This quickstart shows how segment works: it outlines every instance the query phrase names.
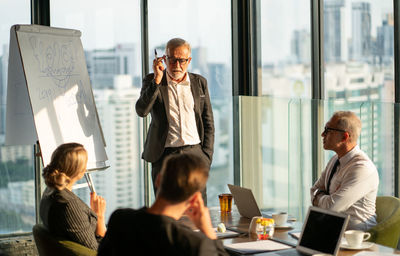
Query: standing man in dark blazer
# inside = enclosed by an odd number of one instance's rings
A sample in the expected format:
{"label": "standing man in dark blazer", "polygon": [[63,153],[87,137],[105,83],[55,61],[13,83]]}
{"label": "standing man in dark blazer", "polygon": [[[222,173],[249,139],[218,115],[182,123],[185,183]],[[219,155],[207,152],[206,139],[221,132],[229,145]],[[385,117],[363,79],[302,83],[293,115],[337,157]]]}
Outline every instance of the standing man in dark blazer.
{"label": "standing man in dark blazer", "polygon": [[[166,55],[160,57],[156,57],[153,62],[153,72],[145,77],[143,81],[140,97],[136,103],[136,111],[139,116],[144,117],[151,113],[151,121],[142,156],[143,159],[152,163],[152,177],[154,186],[156,178],[160,171],[165,157],[172,154],[179,154],[186,152],[195,154],[203,158],[210,166],[212,161],[214,138],[214,123],[212,109],[206,79],[199,75],[187,72],[187,68],[191,61],[191,48],[188,42],[179,38],[175,38],[168,41],[166,48]],[[203,199],[206,204],[206,192],[204,188],[202,192]],[[163,60],[166,65],[166,71],[163,64]],[[154,188],[155,193],[157,188]]]}

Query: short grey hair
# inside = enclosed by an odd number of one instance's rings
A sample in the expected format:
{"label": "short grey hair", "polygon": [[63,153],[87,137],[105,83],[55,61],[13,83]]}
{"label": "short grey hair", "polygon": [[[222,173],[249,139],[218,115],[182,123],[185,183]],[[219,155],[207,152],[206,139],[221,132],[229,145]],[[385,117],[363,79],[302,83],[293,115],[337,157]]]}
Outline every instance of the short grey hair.
{"label": "short grey hair", "polygon": [[337,118],[337,128],[342,129],[349,133],[351,142],[356,142],[360,134],[362,125],[360,120],[354,112],[348,111],[338,111],[333,114],[332,118]]}
{"label": "short grey hair", "polygon": [[189,43],[185,40],[181,38],[173,38],[168,41],[166,47],[166,51],[168,51],[168,49],[176,49],[177,47],[184,46],[189,50],[189,55],[191,52],[191,47]]}

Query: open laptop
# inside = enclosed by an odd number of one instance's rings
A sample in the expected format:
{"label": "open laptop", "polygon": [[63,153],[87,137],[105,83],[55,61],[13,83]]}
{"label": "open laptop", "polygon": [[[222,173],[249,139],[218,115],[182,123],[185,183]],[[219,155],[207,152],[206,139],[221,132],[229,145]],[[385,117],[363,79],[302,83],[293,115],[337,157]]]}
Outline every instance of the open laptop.
{"label": "open laptop", "polygon": [[[309,255],[322,253],[336,256],[339,250],[342,236],[347,226],[349,216],[345,214],[334,212],[316,207],[310,207],[307,214],[296,248],[264,253],[262,255],[274,256],[275,255],[287,256],[296,255]],[[257,253],[262,251],[254,251],[251,253]]]}
{"label": "open laptop", "polygon": [[252,192],[251,189],[244,188],[239,186],[228,184],[228,187],[234,199],[234,201],[236,205],[241,216],[251,219],[255,216],[262,216],[262,214],[259,208]]}
{"label": "open laptop", "polygon": [[[316,207],[310,207],[303,225],[298,244],[297,243],[296,249],[297,253],[310,255],[319,253],[330,254],[336,256],[340,248],[341,239],[346,229],[349,219],[349,215],[328,210]],[[288,255],[283,251],[279,251],[275,254],[282,255]]]}

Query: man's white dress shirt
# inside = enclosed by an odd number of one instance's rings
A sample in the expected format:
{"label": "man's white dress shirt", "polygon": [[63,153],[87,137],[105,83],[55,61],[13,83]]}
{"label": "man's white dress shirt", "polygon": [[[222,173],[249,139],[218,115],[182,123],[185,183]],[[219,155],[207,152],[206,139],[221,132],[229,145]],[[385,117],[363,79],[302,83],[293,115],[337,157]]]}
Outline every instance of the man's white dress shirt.
{"label": "man's white dress shirt", "polygon": [[200,140],[196,124],[194,108],[194,101],[191,89],[190,79],[188,73],[186,73],[186,79],[179,83],[173,82],[167,73],[168,90],[169,110],[167,114],[169,123],[169,128],[165,147],[178,147],[186,145],[195,145],[200,143]]}
{"label": "man's white dress shirt", "polygon": [[[379,182],[379,177],[376,167],[365,153],[359,149],[358,145],[338,160],[340,163],[336,172],[332,178],[329,189],[329,195],[324,195],[317,198],[316,206],[350,215],[350,220],[347,229],[352,229],[367,230],[376,225],[375,203],[376,199]],[[311,201],[314,201],[314,193],[317,189],[327,191],[326,187],[328,182],[329,176],[338,157],[336,154],[329,162],[326,168],[322,173],[320,177],[311,189]]]}

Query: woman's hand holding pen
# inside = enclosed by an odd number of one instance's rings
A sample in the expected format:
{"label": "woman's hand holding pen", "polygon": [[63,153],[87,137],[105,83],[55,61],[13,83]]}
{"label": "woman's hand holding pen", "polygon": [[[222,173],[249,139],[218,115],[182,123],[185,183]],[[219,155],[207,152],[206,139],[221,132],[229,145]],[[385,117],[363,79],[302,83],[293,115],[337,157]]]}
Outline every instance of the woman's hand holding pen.
{"label": "woman's hand holding pen", "polygon": [[90,192],[90,207],[97,215],[96,235],[103,237],[104,237],[105,233],[106,233],[105,220],[106,201],[103,197],[99,196],[94,192]]}
{"label": "woman's hand holding pen", "polygon": [[153,65],[154,79],[156,84],[160,84],[163,76],[163,72],[165,68],[162,62],[165,58],[165,56],[159,57],[157,57],[157,52],[155,49],[155,58],[153,61]]}
{"label": "woman's hand holding pen", "polygon": [[104,217],[105,212],[106,208],[106,202],[104,198],[100,196],[98,196],[95,192],[91,192],[90,195],[90,207],[98,216],[99,217]]}

